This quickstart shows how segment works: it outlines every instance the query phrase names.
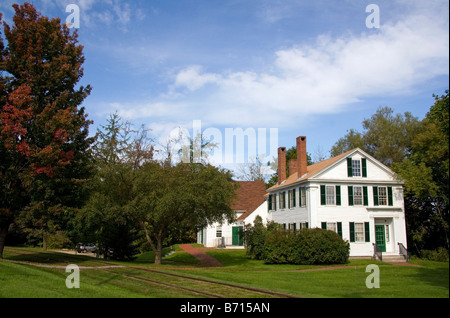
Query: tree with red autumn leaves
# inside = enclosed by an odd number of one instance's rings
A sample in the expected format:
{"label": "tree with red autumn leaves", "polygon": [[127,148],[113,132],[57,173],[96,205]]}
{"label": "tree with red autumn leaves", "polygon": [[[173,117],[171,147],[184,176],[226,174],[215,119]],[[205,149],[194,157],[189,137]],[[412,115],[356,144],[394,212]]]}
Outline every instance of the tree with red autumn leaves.
{"label": "tree with red autumn leaves", "polygon": [[83,46],[78,44],[78,35],[76,31],[72,31],[57,18],[52,19],[42,16],[29,2],[22,5],[13,5],[15,12],[13,27],[3,22],[5,42],[0,32],[0,259],[9,227],[21,214],[31,215],[34,225],[39,227],[45,234],[52,219],[69,211],[81,207],[86,194],[83,185],[92,172],[90,146],[95,139],[90,137],[88,129],[91,122],[80,105],[91,92],[91,86],[82,87],[78,85],[83,73]]}

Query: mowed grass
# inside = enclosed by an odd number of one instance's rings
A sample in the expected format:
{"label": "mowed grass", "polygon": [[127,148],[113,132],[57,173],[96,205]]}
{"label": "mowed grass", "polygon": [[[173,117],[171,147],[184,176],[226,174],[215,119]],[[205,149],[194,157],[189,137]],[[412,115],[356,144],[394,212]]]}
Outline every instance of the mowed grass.
{"label": "mowed grass", "polygon": [[[366,260],[353,260],[344,266],[340,265],[330,266],[270,265],[260,261],[249,259],[243,250],[215,250],[207,253],[216,258],[225,266],[218,268],[200,268],[196,259],[184,252],[177,252],[165,258],[163,265],[156,266],[152,263],[150,254],[143,255],[133,262],[115,262],[79,255],[68,255],[52,252],[44,252],[39,249],[28,249],[6,248],[4,256],[7,260],[59,266],[74,264],[81,266],[98,267],[98,269],[82,269],[80,273],[80,289],[68,289],[65,283],[68,273],[63,269],[43,268],[0,260],[0,297],[5,298],[129,298],[191,298],[207,296],[177,287],[188,287],[201,292],[210,292],[227,297],[249,297],[254,298],[263,296],[243,290],[236,291],[228,287],[168,276],[144,271],[148,269],[206,279],[273,291],[300,297],[316,298],[449,298],[449,263],[418,261],[412,262],[421,266],[400,266]],[[365,271],[368,264],[378,264],[380,271],[380,288],[366,288],[366,279],[370,273]],[[119,265],[127,266],[123,268],[103,269],[99,266]],[[152,283],[149,279],[174,285],[170,287]],[[138,280],[137,277],[148,280]]]}

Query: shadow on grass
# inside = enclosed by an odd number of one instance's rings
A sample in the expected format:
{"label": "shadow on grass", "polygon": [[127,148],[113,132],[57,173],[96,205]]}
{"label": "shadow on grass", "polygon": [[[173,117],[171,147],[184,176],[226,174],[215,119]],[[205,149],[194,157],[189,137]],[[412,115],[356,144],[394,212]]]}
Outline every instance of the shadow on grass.
{"label": "shadow on grass", "polygon": [[411,275],[414,278],[428,285],[443,289],[446,289],[448,294],[449,288],[449,262],[420,261],[416,261],[416,263],[422,267],[416,267],[415,274]]}
{"label": "shadow on grass", "polygon": [[60,264],[58,265],[67,264],[71,264],[84,265],[88,264],[94,265],[100,261],[102,262],[106,262],[106,260],[84,255],[76,254],[69,254],[52,251],[45,251],[36,249],[20,248],[9,248],[5,248],[4,259],[14,261],[33,263],[40,264]]}

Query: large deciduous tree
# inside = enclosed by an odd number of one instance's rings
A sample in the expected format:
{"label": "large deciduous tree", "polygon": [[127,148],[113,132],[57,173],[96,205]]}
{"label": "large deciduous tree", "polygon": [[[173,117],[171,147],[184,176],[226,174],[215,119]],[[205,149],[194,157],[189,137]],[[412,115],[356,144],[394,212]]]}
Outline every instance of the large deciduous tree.
{"label": "large deciduous tree", "polygon": [[148,162],[139,170],[133,189],[133,199],[128,206],[127,211],[136,218],[144,231],[146,239],[155,254],[155,264],[161,264],[163,243],[170,235],[180,227],[199,229],[215,222],[233,222],[235,214],[231,207],[232,201],[235,197],[235,191],[238,185],[232,179],[231,173],[207,164],[190,164],[180,163],[174,166],[168,163]]}
{"label": "large deciduous tree", "polygon": [[413,140],[418,131],[420,121],[409,112],[402,114],[394,114],[393,108],[385,107],[380,107],[372,117],[363,121],[364,132],[360,133],[353,129],[350,130],[347,135],[339,139],[331,149],[331,155],[335,156],[358,147],[369,153],[383,163],[389,166],[396,162],[400,162],[409,154]]}
{"label": "large deciduous tree", "polygon": [[405,182],[405,186],[408,235],[416,253],[420,254],[421,249],[435,249],[442,246],[449,250],[449,131],[449,94],[447,90],[445,95],[435,97],[435,103],[421,123],[421,129],[412,142],[411,153],[401,162],[394,165],[394,169]]}
{"label": "large deciduous tree", "polygon": [[0,257],[1,257],[8,227],[20,213],[33,211],[35,217],[42,222],[42,229],[44,233],[48,230],[46,221],[82,204],[84,196],[83,183],[90,174],[90,154],[88,150],[93,140],[89,135],[88,130],[90,123],[81,104],[91,91],[91,87],[77,86],[83,74],[83,47],[78,43],[76,31],[72,32],[58,19],[50,19],[41,15],[30,3],[14,6],[13,27],[3,22],[5,42],[0,38],[0,169]]}

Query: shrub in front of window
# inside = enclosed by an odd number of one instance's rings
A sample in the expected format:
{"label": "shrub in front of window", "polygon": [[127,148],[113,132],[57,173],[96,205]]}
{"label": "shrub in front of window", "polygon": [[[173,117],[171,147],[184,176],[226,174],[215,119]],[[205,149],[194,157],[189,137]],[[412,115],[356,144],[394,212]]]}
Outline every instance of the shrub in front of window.
{"label": "shrub in front of window", "polygon": [[267,226],[268,227],[264,226],[262,218],[259,216],[257,216],[254,221],[254,225],[247,224],[244,234],[244,239],[247,250],[247,255],[254,259],[261,260],[263,259],[263,255],[264,245],[266,238],[269,232],[274,230],[280,228],[280,225],[273,222],[269,222]]}
{"label": "shrub in front of window", "polygon": [[293,231],[277,230],[268,232],[265,240],[262,254],[262,258],[266,263],[275,264],[302,264],[306,265],[319,264],[342,264],[348,262],[350,247],[349,243],[343,240],[340,235],[332,231],[315,228],[313,229],[304,229],[300,231]]}

